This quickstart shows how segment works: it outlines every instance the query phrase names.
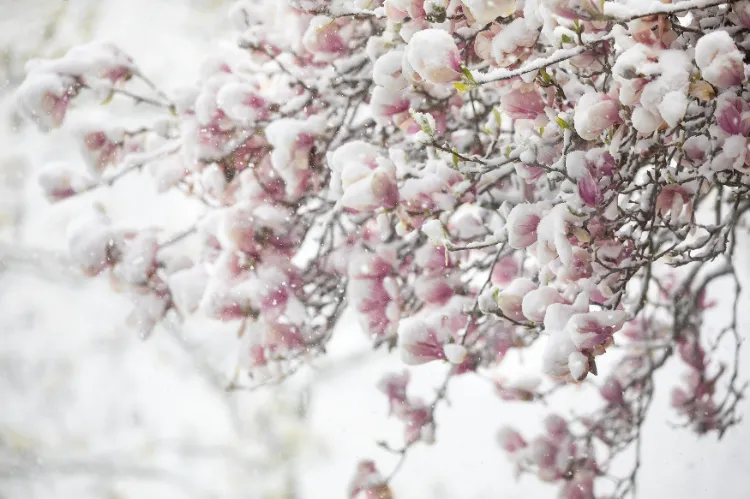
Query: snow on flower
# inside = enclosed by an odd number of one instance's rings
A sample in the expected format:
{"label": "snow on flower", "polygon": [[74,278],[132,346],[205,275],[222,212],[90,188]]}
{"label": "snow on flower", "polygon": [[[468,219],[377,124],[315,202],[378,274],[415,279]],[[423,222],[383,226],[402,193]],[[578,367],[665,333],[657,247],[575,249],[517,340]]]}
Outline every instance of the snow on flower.
{"label": "snow on flower", "polygon": [[287,195],[293,198],[299,197],[304,191],[309,170],[309,155],[315,141],[315,136],[323,130],[324,122],[319,119],[300,120],[290,119],[280,119],[267,126],[265,130],[267,139],[274,149],[271,156],[271,162],[274,168],[285,182]]}
{"label": "snow on flower", "polygon": [[511,247],[520,249],[528,247],[535,243],[537,239],[537,231],[542,215],[542,211],[540,206],[531,204],[517,204],[511,211],[507,218],[507,223],[508,241]]}
{"label": "snow on flower", "polygon": [[440,84],[458,81],[461,77],[460,56],[453,37],[445,31],[438,29],[428,29],[417,32],[411,39],[406,47],[405,58],[410,66],[418,74],[421,79],[434,84]]}
{"label": "snow on flower", "polygon": [[16,99],[19,111],[35,123],[44,131],[60,127],[65,117],[71,99],[77,92],[75,81],[70,77],[44,72],[34,72],[16,89]]}
{"label": "snow on flower", "polygon": [[479,26],[483,26],[493,21],[499,17],[504,18],[509,16],[515,12],[516,8],[516,4],[515,0],[460,0],[468,12],[474,24]]}
{"label": "snow on flower", "polygon": [[705,35],[698,40],[695,49],[695,60],[704,80],[721,89],[739,85],[744,81],[745,66],[743,60],[743,54],[739,50],[732,39],[726,31],[719,30]]}
{"label": "snow on flower", "polygon": [[603,132],[612,126],[621,122],[619,114],[619,103],[611,97],[601,93],[591,92],[583,95],[576,104],[575,108],[574,123],[575,129],[579,136],[585,140],[595,140]]}
{"label": "snow on flower", "polygon": [[68,239],[68,248],[71,261],[88,275],[95,275],[115,264],[118,259],[122,241],[122,234],[118,231],[111,227],[110,219],[98,209],[90,213],[87,213],[73,220],[68,227],[67,233]]}
{"label": "snow on flower", "polygon": [[46,198],[53,202],[59,201],[70,197],[84,190],[91,184],[91,180],[71,169],[66,163],[57,162],[46,165],[41,171],[38,176],[38,182],[43,191]]}

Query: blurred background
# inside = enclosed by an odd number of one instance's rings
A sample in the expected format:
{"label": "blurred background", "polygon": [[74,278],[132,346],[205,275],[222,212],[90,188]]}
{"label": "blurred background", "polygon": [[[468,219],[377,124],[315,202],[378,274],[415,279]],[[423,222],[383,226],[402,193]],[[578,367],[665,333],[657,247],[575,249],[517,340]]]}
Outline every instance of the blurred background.
{"label": "blurred background", "polygon": [[[97,202],[119,223],[136,227],[156,225],[176,230],[189,225],[198,208],[173,195],[157,195],[150,181],[135,175],[109,189],[50,207],[36,185],[35,172],[48,161],[81,161],[67,127],[92,119],[137,120],[142,111],[114,102],[105,109],[77,110],[66,127],[45,136],[20,121],[13,108],[12,91],[23,78],[23,64],[30,58],[59,56],[74,44],[96,39],[112,41],[134,57],[142,71],[166,91],[195,80],[201,60],[210,53],[230,49],[233,35],[225,20],[229,0],[0,0],[0,499],[177,498],[344,498],[359,459],[374,458],[386,474],[397,461],[376,446],[378,439],[398,443],[399,425],[387,417],[387,399],[374,388],[382,374],[403,370],[397,357],[373,352],[353,321],[343,320],[326,356],[280,385],[227,393],[235,364],[236,340],[233,329],[196,318],[183,327],[160,328],[145,342],[124,325],[129,308],[126,298],[113,292],[105,280],[84,279],[64,266],[65,227],[70,219]],[[393,482],[395,499],[555,498],[556,489],[540,484],[532,477],[515,480],[513,468],[495,441],[498,428],[510,424],[529,436],[541,428],[541,420],[548,412],[585,412],[595,398],[583,390],[544,406],[501,402],[488,381],[466,375],[455,380],[447,394],[450,404],[437,409],[437,445],[415,447]],[[644,457],[639,491],[642,498],[750,498],[750,426],[744,423],[719,442],[672,427],[675,417],[668,408],[669,389],[675,383],[665,380],[644,433]],[[412,370],[414,389],[428,397],[442,379],[443,365],[429,365]],[[518,377],[539,372],[534,358],[508,360],[504,376]],[[660,377],[678,379],[680,369],[667,367]],[[750,276],[747,263],[743,265],[745,279]]]}

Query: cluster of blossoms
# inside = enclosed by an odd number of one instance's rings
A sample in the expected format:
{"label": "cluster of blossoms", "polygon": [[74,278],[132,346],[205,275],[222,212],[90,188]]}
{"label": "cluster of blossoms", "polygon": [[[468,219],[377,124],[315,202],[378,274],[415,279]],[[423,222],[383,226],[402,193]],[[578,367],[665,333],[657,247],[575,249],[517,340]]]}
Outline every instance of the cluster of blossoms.
{"label": "cluster of blossoms", "polygon": [[[44,129],[60,127],[80,94],[122,99],[163,110],[164,117],[134,131],[102,124],[79,134],[89,174],[52,164],[39,177],[47,196],[54,202],[109,185],[131,172],[150,172],[160,191],[175,190],[205,205],[205,215],[182,234],[121,228],[100,211],[78,221],[69,230],[70,258],[88,275],[108,273],[116,287],[134,295],[133,322],[147,335],[164,319],[198,313],[239,326],[239,365],[252,376],[282,380],[313,354],[323,353],[342,311],[349,306],[375,348],[397,349],[408,366],[438,360],[450,368],[432,403],[406,397],[408,375],[390,375],[380,382],[394,416],[405,423],[404,447],[394,450],[403,460],[412,444],[434,440],[435,411],[454,376],[493,372],[510,352],[542,348],[543,373],[555,388],[593,381],[599,355],[613,355],[619,361],[599,388],[605,404],[577,421],[548,417],[545,435],[529,443],[511,429],[502,430],[501,444],[521,470],[558,483],[565,498],[625,497],[634,492],[637,463],[631,475],[615,478],[607,463],[636,443],[653,395],[654,373],[677,356],[691,368],[685,386],[673,389],[673,406],[692,428],[721,435],[734,423],[741,393],[736,365],[711,369],[711,343],[727,340],[739,348],[736,302],[730,324],[713,340],[702,327],[707,286],[720,279],[737,281],[733,259],[740,220],[750,208],[750,94],[746,54],[750,46],[750,2],[715,0],[669,2],[555,0],[243,0],[231,11],[243,56],[205,61],[198,83],[170,97],[159,91],[119,49],[99,43],[81,47],[54,61],[33,61],[18,92],[19,110]],[[351,497],[390,498],[389,479],[367,460],[360,464]],[[502,383],[497,392],[504,400],[532,401],[547,396],[536,384]],[[197,253],[179,249],[189,236],[200,241]]]}

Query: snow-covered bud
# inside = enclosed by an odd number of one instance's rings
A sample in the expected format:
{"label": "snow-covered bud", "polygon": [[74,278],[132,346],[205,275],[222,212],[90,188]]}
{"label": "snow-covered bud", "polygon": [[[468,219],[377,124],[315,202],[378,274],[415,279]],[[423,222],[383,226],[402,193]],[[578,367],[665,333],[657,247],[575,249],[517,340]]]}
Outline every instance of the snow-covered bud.
{"label": "snow-covered bud", "polygon": [[410,66],[423,80],[436,84],[448,83],[460,80],[461,76],[460,57],[458,49],[452,36],[445,31],[438,29],[427,29],[416,33],[409,42],[406,49],[406,58]]}
{"label": "snow-covered bud", "polygon": [[717,87],[722,89],[742,84],[744,77],[744,67],[743,56],[728,33],[722,30],[718,30],[705,35],[698,40],[695,49],[695,57],[696,63],[701,72],[702,78]]}

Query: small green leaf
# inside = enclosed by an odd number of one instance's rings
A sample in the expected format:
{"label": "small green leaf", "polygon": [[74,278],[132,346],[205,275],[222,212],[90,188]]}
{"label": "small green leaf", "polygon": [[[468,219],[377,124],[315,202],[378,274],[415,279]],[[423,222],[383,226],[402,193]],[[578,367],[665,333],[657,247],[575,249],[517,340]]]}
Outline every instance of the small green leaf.
{"label": "small green leaf", "polygon": [[541,74],[543,79],[546,84],[550,84],[552,83],[552,79],[550,75],[547,72],[545,68],[541,68],[540,70],[540,74]]}
{"label": "small green leaf", "polygon": [[482,125],[481,130],[488,135],[493,135],[492,131],[487,127]]}
{"label": "small green leaf", "polygon": [[460,159],[456,153],[456,149],[454,146],[452,156],[452,161],[455,168],[458,168],[458,166]]}
{"label": "small green leaf", "polygon": [[107,96],[101,103],[101,105],[108,105],[112,100],[114,95],[114,91],[110,91],[110,92]]}
{"label": "small green leaf", "polygon": [[477,86],[477,83],[473,76],[471,72],[467,67],[463,66],[461,66],[461,70],[466,80],[474,86]]}
{"label": "small green leaf", "polygon": [[556,123],[563,129],[570,129],[570,125],[564,120],[558,117],[556,118],[555,119]]}
{"label": "small green leaf", "polygon": [[566,34],[563,34],[561,38],[563,43],[573,43],[573,39],[569,38],[571,37]]}
{"label": "small green leaf", "polygon": [[543,126],[541,126],[539,132],[539,134],[543,136],[544,135],[545,127]]}
{"label": "small green leaf", "polygon": [[497,123],[498,127],[501,127],[502,123],[502,118],[501,114],[494,106],[492,110],[494,118]]}
{"label": "small green leaf", "polygon": [[471,86],[465,83],[459,82],[454,82],[453,84],[457,91],[462,94],[468,92],[472,90]]}

